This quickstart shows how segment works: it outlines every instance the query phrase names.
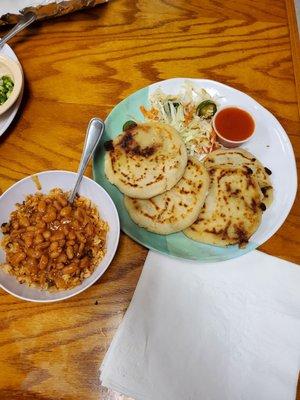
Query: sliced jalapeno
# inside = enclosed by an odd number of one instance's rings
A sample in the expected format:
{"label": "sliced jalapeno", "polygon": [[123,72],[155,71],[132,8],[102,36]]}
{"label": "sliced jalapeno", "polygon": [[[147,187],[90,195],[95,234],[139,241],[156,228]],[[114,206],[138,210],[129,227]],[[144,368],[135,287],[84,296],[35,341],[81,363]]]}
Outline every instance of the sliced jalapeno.
{"label": "sliced jalapeno", "polygon": [[213,101],[209,100],[205,100],[199,104],[196,110],[196,114],[199,116],[201,116],[206,119],[210,118],[215,114],[217,110],[217,106],[216,105]]}
{"label": "sliced jalapeno", "polygon": [[125,122],[122,129],[124,130],[122,131],[125,131],[138,125],[137,124],[135,121],[129,120]]}

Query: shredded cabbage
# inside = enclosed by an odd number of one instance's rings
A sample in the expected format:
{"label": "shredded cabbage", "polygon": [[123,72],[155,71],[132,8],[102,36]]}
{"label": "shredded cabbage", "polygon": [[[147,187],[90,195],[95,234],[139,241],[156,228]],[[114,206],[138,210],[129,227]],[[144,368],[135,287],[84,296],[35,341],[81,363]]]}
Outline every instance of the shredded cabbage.
{"label": "shredded cabbage", "polygon": [[141,110],[147,120],[153,120],[168,124],[174,127],[181,136],[185,144],[190,155],[200,156],[204,154],[212,151],[220,146],[216,141],[216,137],[212,127],[211,119],[206,119],[196,114],[197,105],[206,100],[216,101],[203,89],[194,88],[190,81],[186,81],[180,91],[177,95],[172,95],[164,93],[159,87],[149,98],[151,106],[149,110],[142,107]]}

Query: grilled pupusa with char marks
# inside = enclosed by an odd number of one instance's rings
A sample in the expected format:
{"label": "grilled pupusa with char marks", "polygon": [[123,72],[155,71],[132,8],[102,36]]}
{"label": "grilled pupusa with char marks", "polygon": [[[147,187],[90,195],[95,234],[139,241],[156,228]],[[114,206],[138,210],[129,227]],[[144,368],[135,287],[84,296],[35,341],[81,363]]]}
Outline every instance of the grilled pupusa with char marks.
{"label": "grilled pupusa with char marks", "polygon": [[224,166],[217,166],[209,170],[211,180],[211,184],[209,192],[203,207],[195,223],[184,230],[184,234],[190,238],[197,241],[219,246],[225,246],[238,243],[241,248],[246,245],[251,235],[256,231],[260,224],[263,210],[265,207],[262,203],[263,196],[257,181],[247,167],[243,166],[234,167]]}
{"label": "grilled pupusa with char marks", "polygon": [[133,198],[147,199],[160,194],[172,188],[180,179],[183,175],[187,164],[187,151],[185,146],[179,135],[174,128],[168,125],[155,122],[135,124],[124,131],[111,142],[105,156],[105,172],[109,181],[114,184],[126,195]]}
{"label": "grilled pupusa with char marks", "polygon": [[271,205],[273,198],[273,187],[270,178],[271,172],[268,168],[264,167],[258,159],[254,155],[247,151],[243,149],[239,148],[240,149],[220,149],[213,152],[207,155],[204,160],[204,164],[207,169],[213,168],[217,166],[239,166],[239,165],[248,167],[250,174],[252,170],[253,176],[257,181],[259,185],[263,195],[263,202],[267,208]]}
{"label": "grilled pupusa with char marks", "polygon": [[165,235],[183,230],[192,224],[197,218],[205,200],[208,191],[210,179],[205,167],[202,163],[195,158],[190,157],[185,171],[183,176],[173,188],[161,194],[150,199],[135,199],[125,196],[124,203],[129,214],[135,223],[149,231]]}

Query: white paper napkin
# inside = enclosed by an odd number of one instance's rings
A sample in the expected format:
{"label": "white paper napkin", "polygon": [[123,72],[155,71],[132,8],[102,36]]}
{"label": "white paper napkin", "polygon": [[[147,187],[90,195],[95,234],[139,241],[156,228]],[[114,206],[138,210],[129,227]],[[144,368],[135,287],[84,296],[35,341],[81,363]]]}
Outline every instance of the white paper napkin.
{"label": "white paper napkin", "polygon": [[297,380],[300,364],[300,266],[254,251],[236,259],[214,264],[202,264],[175,259],[150,251],[132,301],[101,366],[101,377],[102,385],[139,400],[295,400]]}

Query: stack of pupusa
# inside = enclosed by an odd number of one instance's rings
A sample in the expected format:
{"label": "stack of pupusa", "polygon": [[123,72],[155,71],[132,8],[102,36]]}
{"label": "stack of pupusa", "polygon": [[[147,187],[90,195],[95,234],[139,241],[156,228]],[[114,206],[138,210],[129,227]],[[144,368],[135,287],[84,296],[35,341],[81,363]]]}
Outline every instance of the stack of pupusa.
{"label": "stack of pupusa", "polygon": [[260,225],[262,213],[272,202],[273,190],[267,171],[253,155],[241,149],[235,150],[220,149],[210,154],[201,162],[192,157],[188,158],[185,146],[177,132],[168,125],[153,122],[132,126],[116,138],[111,144],[105,160],[105,171],[110,182],[114,184],[125,194],[124,203],[129,214],[135,223],[149,231],[160,234],[167,234],[183,231],[185,235],[196,241],[222,246],[236,243],[243,246]]}
{"label": "stack of pupusa", "polygon": [[105,171],[108,179],[114,184],[125,194],[124,201],[125,206],[132,219],[140,226],[152,232],[162,234],[169,234],[183,230],[195,222],[204,203],[209,188],[209,177],[204,165],[194,158],[188,158],[186,148],[176,130],[168,125],[152,122],[132,126],[115,139],[106,155],[105,164]]}

